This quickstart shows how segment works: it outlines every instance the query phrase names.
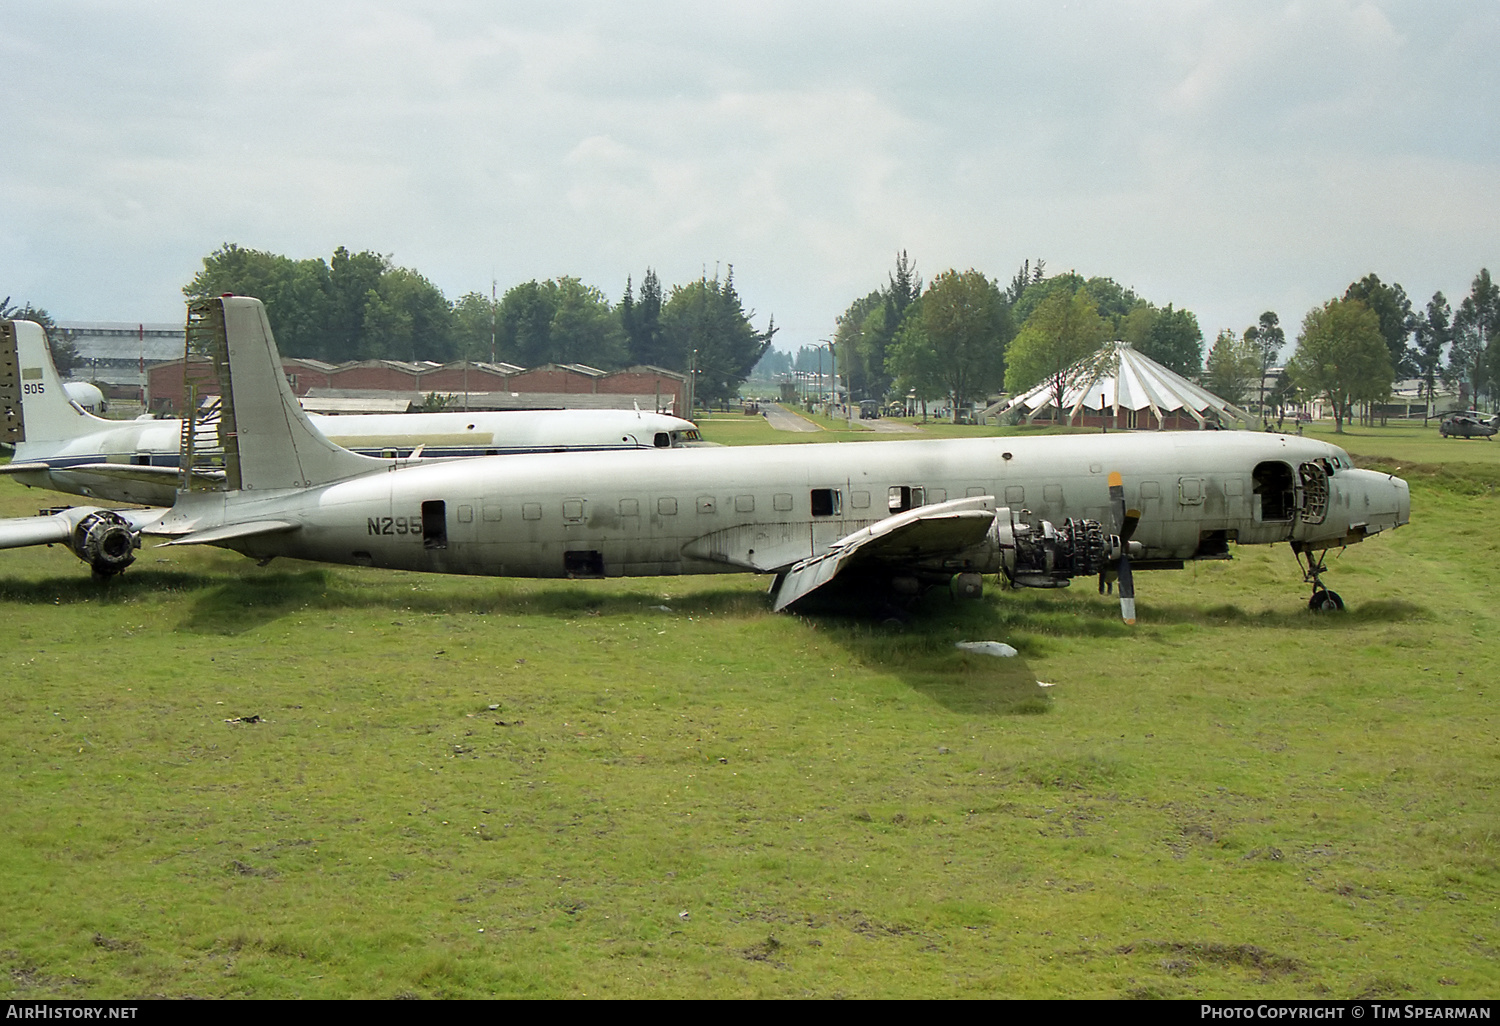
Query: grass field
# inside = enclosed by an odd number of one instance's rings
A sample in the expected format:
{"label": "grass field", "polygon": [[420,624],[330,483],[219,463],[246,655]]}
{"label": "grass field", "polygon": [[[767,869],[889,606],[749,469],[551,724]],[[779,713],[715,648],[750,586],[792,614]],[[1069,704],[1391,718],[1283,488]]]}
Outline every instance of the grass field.
{"label": "grass field", "polygon": [[[1412,484],[1412,525],[1329,560],[1348,612],[1315,617],[1287,547],[1238,549],[1234,562],[1137,576],[1141,624],[1130,630],[1088,583],[1060,593],[999,593],[962,605],[933,594],[907,629],[766,613],[764,581],[750,577],[551,583],[461,579],[278,562],[264,569],[228,552],[151,549],[104,590],[61,548],[0,553],[0,609],[11,639],[0,698],[6,830],[0,836],[0,989],[7,997],[782,996],[1493,997],[1500,985],[1500,657],[1496,653],[1500,550],[1500,444],[1450,441],[1404,426],[1352,430],[1337,440],[1368,465],[1400,470]],[[0,481],[0,516],[16,516],[62,500]],[[754,441],[758,417],[704,425],[717,441]],[[995,639],[1018,647],[1017,659],[964,655],[952,642]]]}

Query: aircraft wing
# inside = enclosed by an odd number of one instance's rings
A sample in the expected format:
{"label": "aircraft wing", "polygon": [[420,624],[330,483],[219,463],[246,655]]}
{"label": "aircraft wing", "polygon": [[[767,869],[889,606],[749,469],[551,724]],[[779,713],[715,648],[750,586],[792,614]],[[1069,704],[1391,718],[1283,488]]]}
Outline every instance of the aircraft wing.
{"label": "aircraft wing", "polygon": [[777,612],[853,568],[880,566],[898,570],[942,561],[983,542],[994,524],[994,498],[989,496],[960,499],[918,508],[888,518],[834,542],[826,551],[797,563],[776,581],[773,591],[773,607]]}
{"label": "aircraft wing", "polygon": [[[72,534],[84,518],[100,511],[100,507],[75,507],[51,514],[0,520],[0,549],[68,543]],[[160,508],[111,510],[136,530],[158,521],[167,510]]]}

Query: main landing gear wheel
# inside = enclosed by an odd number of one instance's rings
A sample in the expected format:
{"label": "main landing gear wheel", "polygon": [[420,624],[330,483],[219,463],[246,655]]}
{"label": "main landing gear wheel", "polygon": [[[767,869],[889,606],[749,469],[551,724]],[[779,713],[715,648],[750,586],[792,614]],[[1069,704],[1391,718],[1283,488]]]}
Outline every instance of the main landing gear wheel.
{"label": "main landing gear wheel", "polygon": [[1331,612],[1342,611],[1345,607],[1342,598],[1335,592],[1320,588],[1313,593],[1309,603],[1309,609],[1314,612]]}

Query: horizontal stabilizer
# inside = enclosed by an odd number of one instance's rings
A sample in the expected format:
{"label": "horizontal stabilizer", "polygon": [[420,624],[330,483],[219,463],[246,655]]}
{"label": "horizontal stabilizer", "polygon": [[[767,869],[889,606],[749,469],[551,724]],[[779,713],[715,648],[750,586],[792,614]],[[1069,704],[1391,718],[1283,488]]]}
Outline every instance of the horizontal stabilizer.
{"label": "horizontal stabilizer", "polygon": [[[152,484],[171,483],[181,479],[182,471],[179,467],[141,465],[118,463],[91,463],[93,464],[70,465],[63,470]],[[226,476],[223,470],[199,469],[193,470],[193,477],[201,481],[223,483]]]}
{"label": "horizontal stabilizer", "polygon": [[300,525],[295,521],[271,520],[227,525],[188,534],[163,543],[164,546],[175,545],[221,544],[230,541],[270,534],[284,533],[299,529]]}
{"label": "horizontal stabilizer", "polygon": [[778,612],[824,585],[853,566],[879,564],[897,570],[953,556],[983,542],[994,524],[994,500],[992,496],[964,498],[922,507],[895,515],[834,542],[825,552],[796,564],[778,580],[773,593],[773,608]]}

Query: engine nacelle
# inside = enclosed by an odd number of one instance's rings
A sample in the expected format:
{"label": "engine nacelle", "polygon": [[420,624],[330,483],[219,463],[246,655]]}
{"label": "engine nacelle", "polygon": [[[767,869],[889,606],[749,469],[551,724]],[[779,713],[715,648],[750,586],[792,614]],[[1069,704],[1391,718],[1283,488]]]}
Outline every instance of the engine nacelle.
{"label": "engine nacelle", "polygon": [[97,510],[82,518],[69,536],[67,544],[71,551],[90,566],[96,578],[107,578],[123,571],[135,561],[135,551],[140,545],[140,534],[123,518],[110,510]]}
{"label": "engine nacelle", "polygon": [[1043,520],[1034,525],[1014,515],[1008,507],[996,510],[995,539],[1001,553],[1001,571],[1015,587],[1059,588],[1068,587],[1073,577],[1098,575],[1118,553],[1119,539],[1105,534],[1101,523],[1095,520],[1069,518],[1059,526]]}

